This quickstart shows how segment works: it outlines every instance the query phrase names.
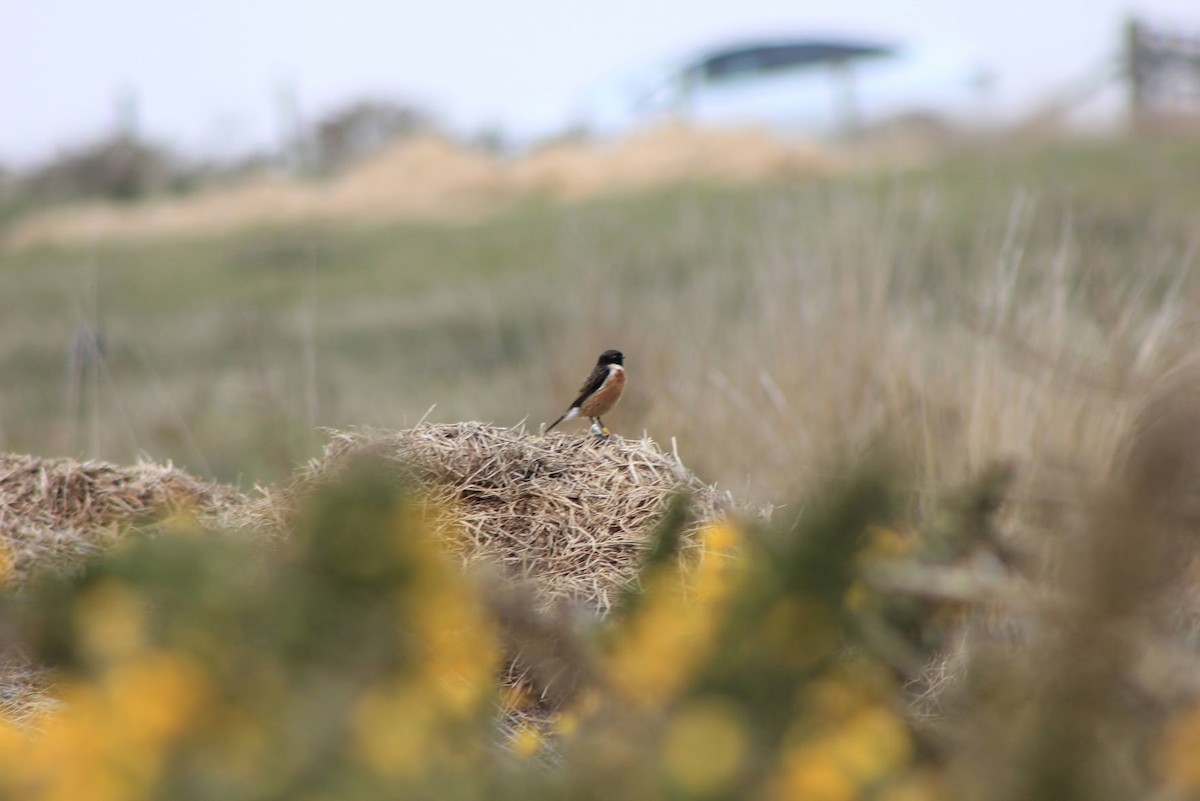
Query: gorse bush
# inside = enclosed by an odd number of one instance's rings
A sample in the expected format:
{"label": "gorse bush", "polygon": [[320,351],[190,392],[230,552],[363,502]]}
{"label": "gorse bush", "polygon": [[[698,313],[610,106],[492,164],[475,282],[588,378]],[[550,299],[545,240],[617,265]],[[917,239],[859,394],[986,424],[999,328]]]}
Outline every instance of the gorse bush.
{"label": "gorse bush", "polygon": [[6,732],[4,784],[10,793],[33,798],[205,798],[298,797],[435,778],[462,760],[478,759],[488,743],[476,736],[488,714],[500,654],[479,600],[441,554],[431,533],[424,531],[411,506],[373,471],[364,470],[314,498],[287,545],[268,547],[237,537],[194,530],[186,521],[168,522],[101,560],[76,579],[47,578],[10,603],[9,616],[37,658],[54,668],[64,707],[36,724],[36,733]]}
{"label": "gorse bush", "polygon": [[[948,642],[979,609],[979,598],[952,588],[954,571],[994,554],[991,523],[1007,474],[1000,470],[947,497],[929,525],[915,524],[890,472],[868,470],[826,487],[793,524],[711,523],[694,535],[697,547],[678,547],[689,518],[684,500],[665,514],[636,586],[605,619],[587,623],[538,611],[516,582],[488,569],[464,571],[448,557],[442,520],[376,464],[363,462],[305,498],[285,538],[206,532],[182,515],[141,531],[73,577],[44,576],[3,599],[3,634],[9,645],[51,669],[58,705],[26,723],[0,725],[0,784],[4,797],[26,799],[474,798],[875,799],[1141,797],[1157,787],[1184,793],[1198,784],[1190,754],[1200,743],[1200,706],[1185,704],[1147,714],[1115,711],[1113,697],[1137,685],[1133,670],[1121,661],[1087,670],[1070,660],[1102,646],[1115,656],[1116,635],[1107,635],[1069,655],[1022,642],[946,691],[935,715],[915,714],[927,666],[946,658]],[[1141,636],[1130,624],[1134,601],[1100,601],[1081,589],[1070,603],[1057,603],[1060,632],[1125,622],[1121,637]],[[1125,582],[1105,560],[1127,561],[1128,530],[1114,523],[1095,542],[1114,542],[1086,567]],[[1057,594],[1088,583],[1064,580]],[[1042,654],[1037,667],[1017,663]]]}
{"label": "gorse bush", "polygon": [[[699,553],[678,559],[671,544],[688,521],[685,512],[667,516],[636,593],[588,640],[579,682],[548,715],[521,714],[541,701],[512,688],[501,693],[502,630],[507,652],[530,653],[532,647],[511,624],[514,612],[486,599],[495,579],[465,575],[442,554],[446,536],[373,465],[362,465],[308,499],[288,539],[272,544],[198,530],[186,519],[171,519],[143,533],[73,578],[44,577],[5,604],[10,629],[36,659],[53,668],[61,705],[26,729],[6,728],[0,753],[6,792],[27,798],[459,797],[502,791],[589,794],[692,796],[739,794],[754,788],[781,794],[812,781],[804,754],[818,746],[825,725],[859,727],[887,752],[850,772],[855,782],[872,786],[906,770],[913,751],[891,676],[870,658],[849,656],[845,606],[859,534],[886,511],[883,494],[874,483],[855,488],[803,537],[757,536],[732,524],[713,524],[701,532]],[[833,711],[838,693],[859,698]]]}

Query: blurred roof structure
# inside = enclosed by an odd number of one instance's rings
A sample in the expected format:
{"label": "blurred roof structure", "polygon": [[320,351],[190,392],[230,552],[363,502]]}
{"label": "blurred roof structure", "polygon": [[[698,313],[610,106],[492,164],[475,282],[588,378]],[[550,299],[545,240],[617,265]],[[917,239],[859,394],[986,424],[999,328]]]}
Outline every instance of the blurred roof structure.
{"label": "blurred roof structure", "polygon": [[814,66],[842,64],[863,59],[894,56],[897,48],[880,44],[831,39],[827,40],[802,40],[750,43],[724,48],[708,53],[684,68],[690,78],[707,81],[716,81]]}
{"label": "blurred roof structure", "polygon": [[595,87],[583,98],[576,116],[578,128],[600,136],[622,135],[641,127],[681,120],[703,125],[759,125],[814,136],[839,136],[879,122],[906,116],[966,120],[978,116],[983,98],[980,64],[954,46],[919,44],[893,44],[863,36],[760,37],[701,50],[615,74]]}

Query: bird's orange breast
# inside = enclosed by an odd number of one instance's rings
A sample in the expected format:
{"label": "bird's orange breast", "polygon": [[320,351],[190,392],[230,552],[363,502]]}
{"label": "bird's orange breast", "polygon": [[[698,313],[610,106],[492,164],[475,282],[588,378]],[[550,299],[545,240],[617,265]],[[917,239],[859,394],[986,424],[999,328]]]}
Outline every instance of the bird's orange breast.
{"label": "bird's orange breast", "polygon": [[610,365],[608,377],[598,390],[584,400],[580,407],[581,414],[588,417],[598,417],[608,412],[616,403],[622,394],[626,380],[624,368],[618,365]]}

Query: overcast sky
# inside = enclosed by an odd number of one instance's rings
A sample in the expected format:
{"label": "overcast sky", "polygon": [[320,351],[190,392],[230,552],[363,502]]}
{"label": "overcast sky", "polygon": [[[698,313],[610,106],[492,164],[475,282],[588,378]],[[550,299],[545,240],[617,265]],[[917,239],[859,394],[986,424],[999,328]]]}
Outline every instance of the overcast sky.
{"label": "overcast sky", "polygon": [[[1029,102],[1082,74],[1118,47],[1121,23],[1131,6],[1120,0],[877,0],[873,2],[752,0],[540,0],[404,2],[272,0],[10,0],[0,12],[0,162],[28,163],[111,130],[119,96],[136,96],[140,129],[143,134],[194,153],[226,156],[278,141],[280,93],[295,92],[303,113],[313,117],[355,97],[376,96],[416,100],[465,131],[495,125],[519,135],[546,133],[564,124],[583,91],[613,72],[750,35],[835,33],[949,45],[971,52],[997,76],[997,93],[1007,102]],[[1149,19],[1200,30],[1200,5],[1194,0],[1144,0],[1133,10]]]}

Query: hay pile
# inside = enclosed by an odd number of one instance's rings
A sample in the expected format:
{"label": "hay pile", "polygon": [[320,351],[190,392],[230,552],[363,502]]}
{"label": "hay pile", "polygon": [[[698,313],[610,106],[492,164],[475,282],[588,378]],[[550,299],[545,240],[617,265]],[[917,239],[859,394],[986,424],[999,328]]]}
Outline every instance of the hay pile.
{"label": "hay pile", "polygon": [[77,462],[71,459],[0,453],[0,546],[6,580],[19,585],[40,569],[69,570],[106,547],[112,545],[124,527],[185,510],[195,514],[203,521],[219,525],[223,516],[246,501],[234,488],[201,480],[171,466],[145,462],[128,468],[100,461]]}
{"label": "hay pile", "polygon": [[[9,586],[19,586],[40,570],[70,571],[115,542],[126,528],[184,510],[204,525],[227,530],[240,529],[265,538],[287,536],[307,494],[340,478],[367,455],[396,470],[396,481],[415,487],[428,506],[451,517],[447,547],[467,564],[486,561],[501,565],[506,575],[527,578],[527,583],[488,583],[489,602],[506,612],[509,627],[519,624],[552,631],[555,648],[569,650],[570,635],[561,616],[541,616],[535,610],[607,612],[634,580],[658,522],[674,496],[685,492],[692,500],[690,523],[683,536],[683,548],[695,547],[691,534],[707,522],[726,516],[734,506],[729,496],[705,485],[653,442],[563,435],[538,436],[472,423],[422,425],[410,430],[331,431],[324,454],[301,469],[292,483],[250,498],[227,486],[206,482],[167,465],[145,462],[132,467],[12,454],[0,455],[0,550]],[[0,718],[20,724],[57,703],[44,670],[11,653],[0,655]],[[505,685],[526,688],[545,705],[572,689],[559,670],[552,678],[540,677],[513,652],[506,661]],[[526,719],[540,708],[505,713]]]}
{"label": "hay pile", "polygon": [[[247,500],[231,487],[203,481],[171,466],[145,462],[129,467],[98,461],[79,462],[75,460],[6,453],[0,455],[0,579],[10,586],[20,586],[41,571],[71,571],[79,568],[88,558],[113,545],[130,525],[145,523],[173,513],[188,512],[209,525],[224,526],[226,515],[245,506]],[[26,661],[19,653],[4,653],[0,662],[0,719],[22,725],[56,704],[43,669]]]}
{"label": "hay pile", "polygon": [[449,545],[467,564],[484,560],[501,564],[508,575],[530,579],[539,604],[546,607],[568,598],[603,614],[634,579],[655,527],[672,498],[681,491],[692,498],[692,519],[684,538],[684,548],[692,542],[689,535],[705,523],[726,516],[733,508],[732,498],[703,483],[651,441],[565,435],[535,436],[467,421],[459,424],[423,425],[404,431],[372,430],[332,431],[324,455],[308,464],[289,487],[256,509],[286,521],[296,500],[315,487],[334,480],[360,458],[368,454],[396,468],[398,476],[415,483],[422,495],[449,512],[462,534]]}
{"label": "hay pile", "polygon": [[675,494],[686,493],[693,503],[689,533],[733,509],[731,497],[706,485],[649,440],[609,439],[565,435],[531,436],[521,431],[470,422],[401,430],[330,431],[325,453],[302,468],[290,485],[251,499],[229,486],[204,481],[171,466],[147,462],[132,466],[0,453],[0,555],[7,580],[19,585],[40,569],[70,570],[116,541],[124,528],[185,510],[213,528],[252,530],[263,536],[286,535],[299,502],[310,490],[336,480],[349,465],[368,454],[395,468],[398,481],[412,483],[426,500],[452,516],[456,534],[447,545],[467,564],[486,560],[502,565],[508,574],[530,579],[542,604],[569,597],[601,612],[611,607],[617,593],[631,583],[658,521]]}

